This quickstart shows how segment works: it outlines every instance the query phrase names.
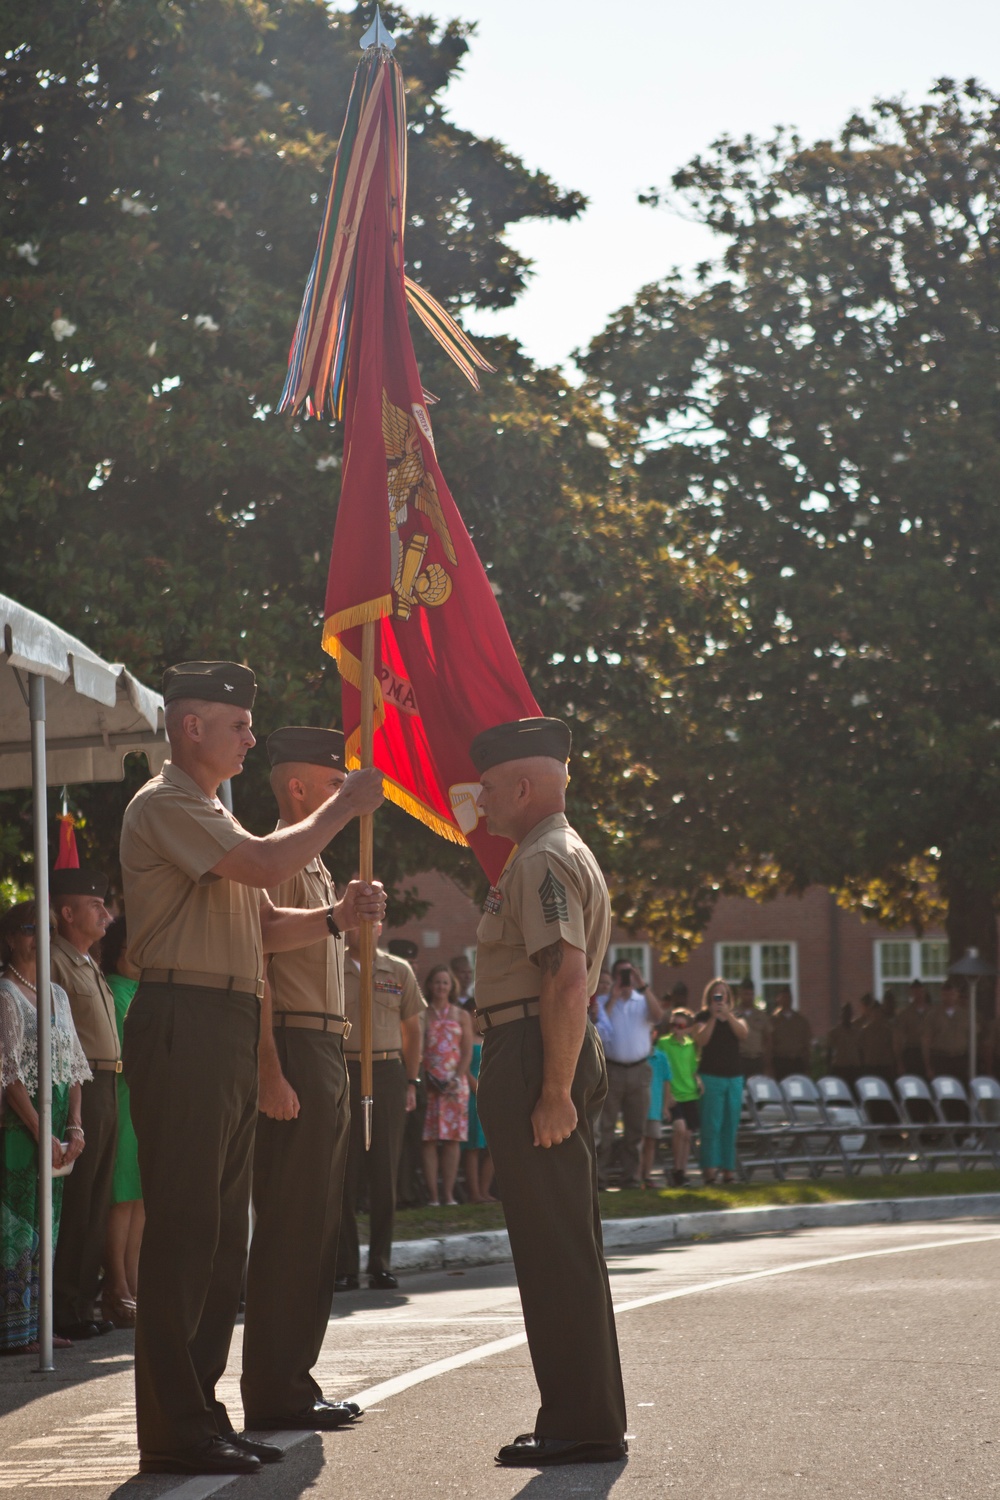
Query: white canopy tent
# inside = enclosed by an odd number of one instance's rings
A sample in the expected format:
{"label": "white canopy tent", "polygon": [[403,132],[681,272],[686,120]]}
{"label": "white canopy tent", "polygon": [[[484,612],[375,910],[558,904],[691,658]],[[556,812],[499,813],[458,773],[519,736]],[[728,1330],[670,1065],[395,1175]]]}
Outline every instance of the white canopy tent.
{"label": "white canopy tent", "polygon": [[[108,663],[82,643],[41,616],[0,594],[0,789],[33,788],[34,882],[37,903],[44,912],[49,900],[47,786],[123,779],[125,755],[137,751],[145,754],[152,774],[157,774],[168,755],[161,696],[142,685],[120,664]],[[51,1158],[47,1136],[40,1131],[39,1168],[40,1248],[39,1368],[52,1370],[52,1276]],[[48,1119],[51,1113],[51,1016],[48,1004],[38,1007],[39,1118]],[[39,995],[48,995],[51,975],[48,925],[37,923],[37,986]]]}

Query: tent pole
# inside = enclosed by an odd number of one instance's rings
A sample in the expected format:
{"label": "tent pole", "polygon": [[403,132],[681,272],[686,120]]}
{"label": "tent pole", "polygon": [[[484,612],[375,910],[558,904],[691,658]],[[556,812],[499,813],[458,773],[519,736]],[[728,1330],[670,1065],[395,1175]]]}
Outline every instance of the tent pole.
{"label": "tent pole", "polygon": [[36,949],[39,1137],[38,1148],[39,1256],[39,1371],[53,1371],[53,1317],[52,1288],[53,1240],[51,1142],[52,1138],[51,1009],[47,795],[45,727],[46,710],[44,677],[29,673],[29,709],[31,734],[35,901],[36,905]]}

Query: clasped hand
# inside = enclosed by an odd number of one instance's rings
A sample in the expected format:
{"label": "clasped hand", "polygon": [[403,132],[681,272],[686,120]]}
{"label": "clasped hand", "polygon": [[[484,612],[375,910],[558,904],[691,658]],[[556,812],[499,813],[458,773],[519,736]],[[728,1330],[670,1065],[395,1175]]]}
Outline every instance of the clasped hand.
{"label": "clasped hand", "polygon": [[344,930],[355,928],[362,922],[376,923],[384,920],[386,905],[386,894],[381,882],[377,881],[370,884],[361,880],[353,880],[347,885],[344,895],[335,912],[335,921]]}

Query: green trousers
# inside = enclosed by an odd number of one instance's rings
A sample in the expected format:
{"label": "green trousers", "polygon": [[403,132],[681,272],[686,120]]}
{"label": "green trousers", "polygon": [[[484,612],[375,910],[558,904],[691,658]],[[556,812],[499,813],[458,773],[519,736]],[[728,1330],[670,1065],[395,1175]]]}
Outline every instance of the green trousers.
{"label": "green trousers", "polygon": [[103,1266],[117,1142],[117,1074],[103,1070],[81,1086],[81,1122],[85,1135],[85,1148],[64,1182],[62,1217],[53,1269],[53,1322],[56,1330],[92,1320]]}
{"label": "green trousers", "polygon": [[277,1028],[275,1041],[283,1073],[299,1099],[300,1113],[293,1121],[277,1121],[260,1114],[257,1119],[252,1188],[255,1220],[248,1265],[244,1327],[242,1394],[247,1427],[253,1428],[256,1420],[292,1417],[306,1413],[323,1394],[310,1372],[319,1356],[332,1308],[350,1122],[347,1073],[340,1036],[304,1029]]}
{"label": "green trousers", "polygon": [[503,1206],[519,1288],[530,1354],[541,1398],[534,1431],[542,1437],[603,1443],[620,1443],[626,1431],[625,1402],[611,1293],[603,1252],[594,1133],[608,1087],[604,1054],[594,1028],[588,1024],[571,1091],[579,1122],[570,1138],[547,1150],[534,1146],[530,1116],[541,1092],[543,1051],[539,1019],[533,1017],[507,1023],[487,1032],[484,1041],[477,1102]]}
{"label": "green trousers", "polygon": [[373,1062],[373,1109],[371,1150],[364,1150],[360,1063],[350,1059],[347,1065],[350,1084],[351,1125],[337,1265],[337,1276],[359,1275],[359,1239],[356,1218],[358,1197],[363,1186],[367,1186],[370,1226],[368,1274],[390,1271],[398,1169],[402,1146],[407,1086],[403,1062],[396,1059],[386,1059]]}
{"label": "green trousers", "polygon": [[257,1112],[257,1054],[260,1007],[255,997],[184,985],[141,984],[124,1024],[124,1060],[137,1139],[146,1219],[140,1255],[135,1356],[136,1405],[139,1448],[146,1455],[176,1454],[232,1429],[225,1409],[214,1390],[225,1369],[240,1301],[249,1227],[250,1174]]}

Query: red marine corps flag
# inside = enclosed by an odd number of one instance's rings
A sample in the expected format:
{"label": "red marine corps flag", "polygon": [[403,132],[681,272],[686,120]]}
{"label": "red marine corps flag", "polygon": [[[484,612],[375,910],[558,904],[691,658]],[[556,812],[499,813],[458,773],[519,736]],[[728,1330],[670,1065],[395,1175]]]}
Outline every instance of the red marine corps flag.
{"label": "red marine corps flag", "polygon": [[363,635],[368,626],[374,713],[373,763],[384,773],[386,795],[444,837],[470,845],[493,883],[509,855],[509,843],[488,835],[475,807],[478,779],[467,748],[479,730],[540,712],[521,670],[494,595],[436,459],[433,433],[408,326],[408,303],[478,388],[474,366],[490,369],[448,314],[405,275],[406,128],[403,80],[391,53],[394,43],[377,16],[361,43],[368,49],[356,73],[318,245],[290,355],[288,375],[279,408],[342,416],[345,428],[342,485],[331,558],[325,612],[324,648],[337,659],[343,679],[343,724],[348,764],[360,764],[362,747]]}

